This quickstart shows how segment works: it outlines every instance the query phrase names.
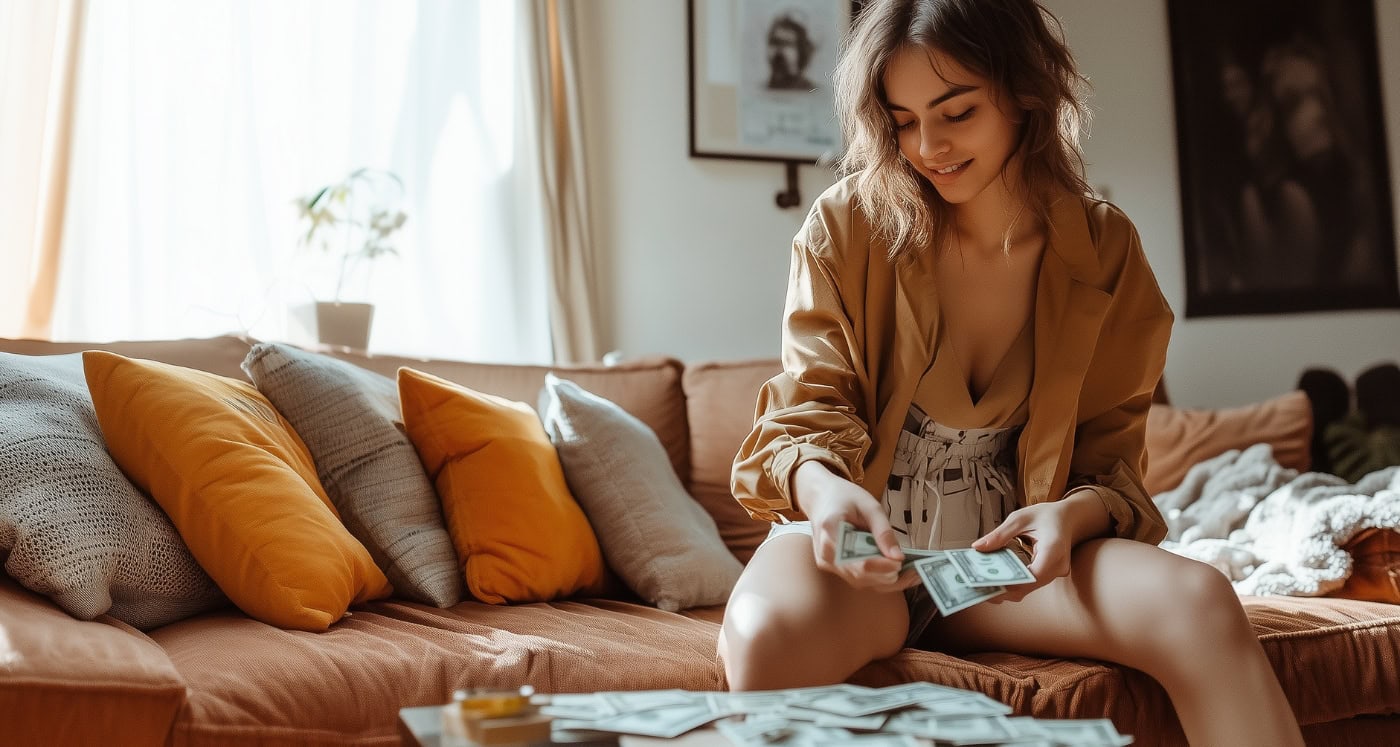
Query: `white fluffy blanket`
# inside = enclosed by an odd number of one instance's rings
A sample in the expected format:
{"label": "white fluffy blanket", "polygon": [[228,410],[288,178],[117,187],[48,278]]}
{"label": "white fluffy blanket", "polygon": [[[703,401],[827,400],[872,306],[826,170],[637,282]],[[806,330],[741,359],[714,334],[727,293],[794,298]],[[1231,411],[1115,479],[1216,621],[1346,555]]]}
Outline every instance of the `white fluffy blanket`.
{"label": "white fluffy blanket", "polygon": [[1302,474],[1278,465],[1268,444],[1259,444],[1242,451],[1234,450],[1193,466],[1179,487],[1153,497],[1168,521],[1169,535],[1160,545],[1173,552],[1211,564],[1229,576],[1238,594],[1318,596],[1340,588],[1352,571],[1352,558],[1341,547],[1360,531],[1373,527],[1400,529],[1400,465],[1370,473],[1354,486],[1333,475],[1312,472]]}

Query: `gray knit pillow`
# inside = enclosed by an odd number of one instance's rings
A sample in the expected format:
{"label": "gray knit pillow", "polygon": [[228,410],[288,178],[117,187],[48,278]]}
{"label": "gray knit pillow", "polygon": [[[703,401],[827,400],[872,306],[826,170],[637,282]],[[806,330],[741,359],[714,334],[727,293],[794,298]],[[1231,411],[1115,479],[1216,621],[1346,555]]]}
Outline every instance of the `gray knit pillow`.
{"label": "gray knit pillow", "polygon": [[586,513],[610,568],[639,596],[663,610],[671,611],[725,603],[743,567],[723,543],[713,518],[684,490],[660,441],[651,429],[614,403],[586,391],[574,383],[548,373],[538,406],[546,429],[557,450],[570,491]]}
{"label": "gray knit pillow", "polygon": [[227,603],[219,589],[197,563],[165,514],[127,479],[108,454],[87,387],[81,354],[41,357],[0,353],[0,557],[8,551],[5,568],[9,575],[31,590],[46,595],[76,618],[91,619],[104,613],[142,629],[157,627]]}
{"label": "gray knit pillow", "polygon": [[396,383],[389,378],[336,359],[279,343],[255,344],[242,365],[257,387],[293,426],[313,456],[320,479],[348,530],[368,549],[399,595],[445,608],[462,599],[462,580],[454,548],[443,524],[439,501],[413,446],[403,431]]}

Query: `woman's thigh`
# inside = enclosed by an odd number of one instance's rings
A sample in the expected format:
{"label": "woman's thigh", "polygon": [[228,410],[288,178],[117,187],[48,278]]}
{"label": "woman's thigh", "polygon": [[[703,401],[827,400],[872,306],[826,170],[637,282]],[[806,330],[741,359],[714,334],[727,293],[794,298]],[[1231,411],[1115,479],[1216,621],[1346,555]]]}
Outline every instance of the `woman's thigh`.
{"label": "woman's thigh", "polygon": [[723,620],[719,651],[734,684],[736,670],[742,675],[747,666],[764,666],[778,660],[804,662],[804,672],[823,679],[843,680],[868,662],[895,654],[902,648],[909,624],[905,596],[898,592],[876,592],[854,588],[842,578],[817,568],[809,535],[794,533],[774,537],[763,545],[746,566],[731,595]]}
{"label": "woman's thigh", "polygon": [[1240,604],[1227,579],[1213,567],[1144,543],[1116,538],[1087,541],[1072,551],[1070,575],[1055,579],[1016,602],[982,604],[934,621],[924,639],[933,647],[954,652],[1005,651],[1055,657],[1082,657],[1111,661],[1150,671],[1190,647],[1219,637],[1252,635]]}

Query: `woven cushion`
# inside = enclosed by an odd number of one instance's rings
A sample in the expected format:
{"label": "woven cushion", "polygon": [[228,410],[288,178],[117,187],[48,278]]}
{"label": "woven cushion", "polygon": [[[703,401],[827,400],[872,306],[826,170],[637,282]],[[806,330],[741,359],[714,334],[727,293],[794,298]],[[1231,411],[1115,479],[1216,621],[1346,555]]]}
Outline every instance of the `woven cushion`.
{"label": "woven cushion", "polygon": [[153,628],[226,603],[214,582],[201,569],[164,513],[130,483],[107,453],[84,378],[81,354],[38,357],[0,353],[0,555],[10,552],[4,566],[11,576],[32,590],[46,595],[66,611],[84,621],[105,613],[139,628]]}
{"label": "woven cushion", "polygon": [[726,548],[711,517],[687,493],[676,476],[656,435],[644,424],[609,401],[551,374],[541,392],[539,409],[547,431],[558,452],[570,491],[583,509],[599,541],[605,560],[627,585],[641,597],[664,610],[674,611],[691,607],[725,603],[743,568]]}
{"label": "woven cushion", "polygon": [[255,344],[243,366],[258,388],[290,422],[311,452],[318,476],[349,531],[366,546],[399,595],[445,608],[461,600],[462,586],[456,556],[442,520],[438,498],[411,443],[403,432],[396,383],[387,377],[332,358],[283,344]]}
{"label": "woven cushion", "polygon": [[238,607],[257,620],[284,627],[321,633],[344,615],[350,604],[388,595],[392,589],[363,546],[345,529],[316,477],[312,461],[298,435],[252,385],[211,374],[150,361],[133,360],[103,351],[84,352],[85,370],[101,429],[114,459],[138,486],[149,492],[164,509],[199,562]]}

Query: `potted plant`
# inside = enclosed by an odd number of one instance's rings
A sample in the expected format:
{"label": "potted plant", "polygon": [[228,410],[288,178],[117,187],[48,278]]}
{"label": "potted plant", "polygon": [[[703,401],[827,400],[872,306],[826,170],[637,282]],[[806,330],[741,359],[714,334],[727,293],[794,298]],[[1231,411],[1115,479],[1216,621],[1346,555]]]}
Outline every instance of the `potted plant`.
{"label": "potted plant", "polygon": [[337,266],[335,291],[331,301],[317,301],[315,306],[317,337],[321,343],[363,349],[367,347],[373,312],[372,303],[342,301],[348,279],[358,263],[370,263],[386,255],[398,255],[392,237],[406,222],[406,214],[399,208],[403,195],[403,184],[399,177],[390,171],[365,167],[357,169],[338,182],[324,186],[295,201],[306,229],[300,240],[300,245],[314,247],[335,258]]}

